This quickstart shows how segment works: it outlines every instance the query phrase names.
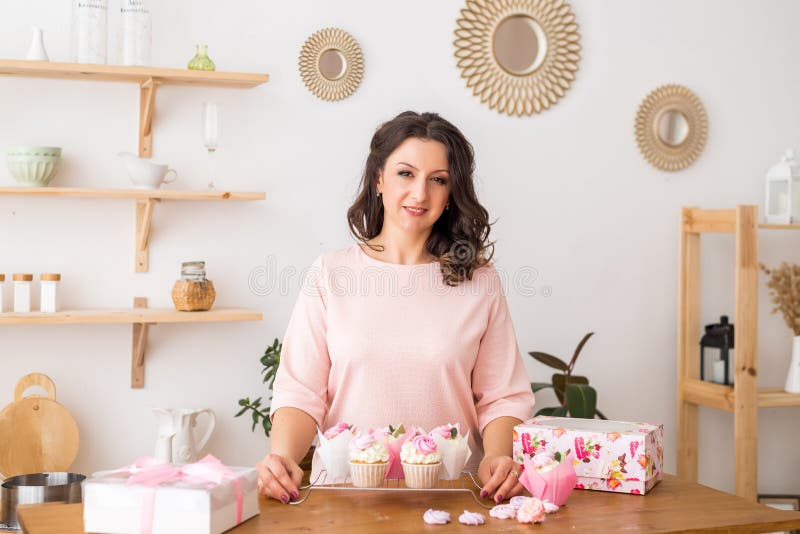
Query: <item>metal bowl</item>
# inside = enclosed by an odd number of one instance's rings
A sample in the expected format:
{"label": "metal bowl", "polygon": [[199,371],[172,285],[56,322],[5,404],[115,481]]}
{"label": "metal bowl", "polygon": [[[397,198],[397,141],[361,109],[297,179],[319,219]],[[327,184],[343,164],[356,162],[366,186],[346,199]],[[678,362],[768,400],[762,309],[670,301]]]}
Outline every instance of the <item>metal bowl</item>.
{"label": "metal bowl", "polygon": [[78,503],[82,501],[81,483],[86,477],[80,474],[61,472],[50,472],[21,475],[9,478],[3,482],[0,491],[2,503],[2,515],[0,521],[5,528],[20,529],[16,512],[17,505],[26,504],[38,504],[48,502]]}

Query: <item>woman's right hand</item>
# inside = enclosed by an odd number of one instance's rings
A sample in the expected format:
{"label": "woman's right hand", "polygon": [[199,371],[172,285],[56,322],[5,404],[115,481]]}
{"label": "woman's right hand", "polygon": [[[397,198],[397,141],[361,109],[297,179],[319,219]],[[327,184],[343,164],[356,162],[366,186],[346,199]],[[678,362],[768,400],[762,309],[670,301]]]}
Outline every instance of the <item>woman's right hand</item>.
{"label": "woman's right hand", "polygon": [[259,492],[286,504],[291,500],[296,500],[298,496],[298,489],[302,481],[303,472],[297,463],[290,458],[274,453],[266,454],[264,459],[257,464],[258,474],[258,486]]}

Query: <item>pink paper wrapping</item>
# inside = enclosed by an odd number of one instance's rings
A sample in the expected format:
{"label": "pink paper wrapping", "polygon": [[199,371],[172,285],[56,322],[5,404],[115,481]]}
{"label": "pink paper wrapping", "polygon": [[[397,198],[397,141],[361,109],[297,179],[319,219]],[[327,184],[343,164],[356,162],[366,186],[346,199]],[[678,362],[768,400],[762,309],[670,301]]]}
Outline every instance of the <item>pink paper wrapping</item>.
{"label": "pink paper wrapping", "polygon": [[571,453],[555,468],[543,473],[538,472],[531,458],[526,458],[523,463],[524,469],[519,478],[520,483],[535,497],[543,501],[546,500],[558,506],[563,506],[566,502],[569,495],[574,488],[578,480],[573,465],[575,456]]}
{"label": "pink paper wrapping", "polygon": [[391,436],[387,436],[386,444],[389,455],[389,457],[385,479],[405,479],[400,457],[400,451],[402,446],[411,434],[412,433],[406,432],[394,440]]}

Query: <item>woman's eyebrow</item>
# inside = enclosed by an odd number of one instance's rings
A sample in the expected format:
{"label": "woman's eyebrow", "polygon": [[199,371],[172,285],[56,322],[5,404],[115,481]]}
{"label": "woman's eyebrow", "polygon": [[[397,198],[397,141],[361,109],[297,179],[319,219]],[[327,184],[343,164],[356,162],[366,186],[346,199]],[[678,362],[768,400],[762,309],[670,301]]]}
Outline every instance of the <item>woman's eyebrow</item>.
{"label": "woman's eyebrow", "polygon": [[[408,163],[404,162],[397,162],[396,166],[397,165],[405,165],[414,169],[418,171],[419,169],[412,165]],[[445,172],[449,172],[449,170],[447,169],[438,169],[440,170],[431,171],[434,173]]]}

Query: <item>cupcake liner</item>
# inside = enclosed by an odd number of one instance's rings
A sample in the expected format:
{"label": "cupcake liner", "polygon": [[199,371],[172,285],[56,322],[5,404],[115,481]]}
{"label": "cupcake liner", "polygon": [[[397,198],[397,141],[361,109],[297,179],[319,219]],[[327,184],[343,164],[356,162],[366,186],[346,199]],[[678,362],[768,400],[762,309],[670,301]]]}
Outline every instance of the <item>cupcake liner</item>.
{"label": "cupcake liner", "polygon": [[433,438],[437,445],[439,451],[442,455],[442,461],[441,478],[447,480],[457,480],[462,476],[462,472],[472,454],[468,444],[469,432],[457,440],[449,440],[435,434]]}
{"label": "cupcake liner", "polygon": [[349,443],[353,438],[353,434],[350,429],[344,431],[332,439],[325,438],[321,430],[318,429],[319,444],[316,450],[326,468],[325,482],[343,482],[346,478],[349,472]]}
{"label": "cupcake liner", "polygon": [[439,477],[441,462],[433,464],[416,464],[402,463],[405,479],[405,484],[407,488],[422,489],[429,489],[435,487]]}
{"label": "cupcake liner", "polygon": [[383,486],[387,467],[387,463],[364,463],[350,462],[350,470],[353,487],[379,487]]}

